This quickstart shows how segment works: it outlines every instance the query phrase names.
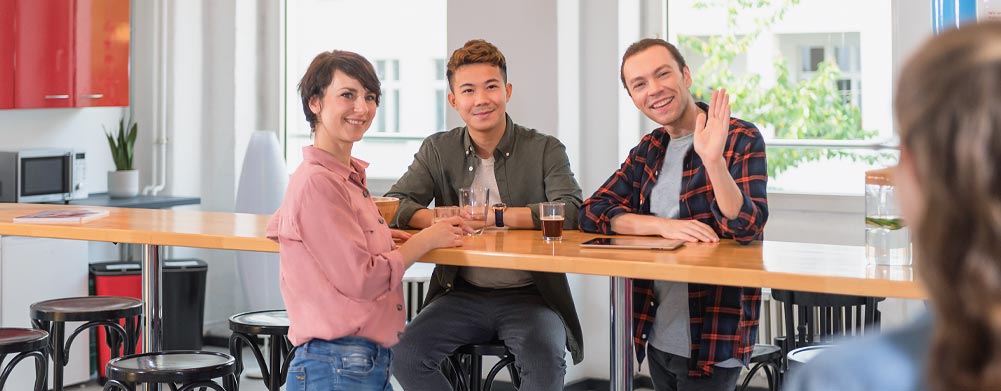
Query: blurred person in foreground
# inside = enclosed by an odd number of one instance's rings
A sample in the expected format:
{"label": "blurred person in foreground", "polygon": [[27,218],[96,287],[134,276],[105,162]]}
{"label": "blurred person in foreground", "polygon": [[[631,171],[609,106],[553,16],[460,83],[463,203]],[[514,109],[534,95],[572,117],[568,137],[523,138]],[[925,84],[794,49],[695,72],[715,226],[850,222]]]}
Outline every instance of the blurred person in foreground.
{"label": "blurred person in foreground", "polygon": [[930,298],[930,312],[899,330],[849,343],[818,356],[791,375],[784,388],[791,390],[1001,390],[1001,22],[967,25],[932,38],[905,64],[896,90],[895,109],[900,139],[900,159],[893,179],[905,222],[912,229],[916,271]]}

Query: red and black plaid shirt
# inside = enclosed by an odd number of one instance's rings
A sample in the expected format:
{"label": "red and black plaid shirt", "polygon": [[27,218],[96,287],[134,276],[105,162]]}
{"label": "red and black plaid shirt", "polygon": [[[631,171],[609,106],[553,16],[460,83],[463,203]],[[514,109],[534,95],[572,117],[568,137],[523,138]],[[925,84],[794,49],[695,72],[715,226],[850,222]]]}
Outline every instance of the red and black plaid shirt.
{"label": "red and black plaid shirt", "polygon": [[[731,238],[743,244],[760,239],[768,214],[766,197],[767,167],[764,141],[758,129],[751,123],[731,117],[729,134],[723,154],[731,175],[743,194],[743,204],[737,218],[728,220],[720,211],[706,171],[698,154],[692,149],[685,155],[682,179],[679,219],[696,219],[712,227],[720,238]],[[734,357],[747,365],[755,342],[760,308],[760,288],[721,286],[689,283],[688,287],[691,335],[690,376],[706,376],[712,373],[713,365]],[[581,231],[613,234],[610,221],[614,217],[623,213],[650,214],[650,195],[659,175],[670,136],[661,127],[644,136],[620,167],[581,207],[579,219]],[[656,298],[651,280],[633,280],[633,305],[634,341],[638,360],[642,363],[646,353],[645,348],[656,313]],[[705,112],[707,106],[699,101],[698,107]]]}

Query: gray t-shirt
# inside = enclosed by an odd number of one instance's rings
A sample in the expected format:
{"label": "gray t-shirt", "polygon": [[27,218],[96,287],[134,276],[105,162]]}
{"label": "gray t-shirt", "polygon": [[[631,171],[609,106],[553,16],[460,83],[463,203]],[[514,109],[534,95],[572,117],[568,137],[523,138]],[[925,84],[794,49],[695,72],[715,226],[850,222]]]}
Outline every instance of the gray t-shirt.
{"label": "gray t-shirt", "polygon": [[[652,347],[665,352],[684,357],[689,357],[691,347],[688,296],[688,283],[655,280],[654,289],[659,305],[656,310],[655,319],[648,342]],[[693,133],[685,136],[673,139],[669,142],[657,181],[650,194],[651,213],[656,216],[675,220],[679,216],[681,184],[684,157],[693,144]]]}
{"label": "gray t-shirt", "polygon": [[[520,287],[529,285],[533,283],[531,273],[526,271],[477,267],[462,267],[459,272],[459,276],[474,285],[485,288],[492,288],[496,289]],[[494,158],[480,159],[471,187],[478,188],[485,187],[489,189],[489,205],[502,202],[495,176],[494,167]]]}
{"label": "gray t-shirt", "polygon": [[[654,290],[659,304],[656,310],[655,319],[648,342],[653,348],[682,357],[690,358],[691,339],[688,284],[683,282],[655,281]],[[651,192],[651,213],[656,216],[676,220],[680,214],[680,198],[684,158],[693,145],[694,133],[688,135],[671,139],[665,152],[665,156],[658,179]],[[720,367],[731,368],[741,366],[741,361],[731,358],[715,364]]]}

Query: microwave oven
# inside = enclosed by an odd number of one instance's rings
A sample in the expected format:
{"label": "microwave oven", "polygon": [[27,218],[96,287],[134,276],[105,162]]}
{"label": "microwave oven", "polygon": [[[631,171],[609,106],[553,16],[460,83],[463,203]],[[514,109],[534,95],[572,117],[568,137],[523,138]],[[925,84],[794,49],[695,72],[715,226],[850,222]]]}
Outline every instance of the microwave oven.
{"label": "microwave oven", "polygon": [[66,149],[26,149],[15,151],[0,151],[0,202],[19,202],[23,203],[68,201],[75,199],[87,198],[88,194],[84,186],[86,166],[85,152]]}

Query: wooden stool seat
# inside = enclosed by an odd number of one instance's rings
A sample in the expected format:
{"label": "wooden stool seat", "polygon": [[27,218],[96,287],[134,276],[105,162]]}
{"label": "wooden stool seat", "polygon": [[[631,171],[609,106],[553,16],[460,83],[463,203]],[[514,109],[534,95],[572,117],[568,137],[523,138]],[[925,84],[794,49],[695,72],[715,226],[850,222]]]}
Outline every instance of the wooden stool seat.
{"label": "wooden stool seat", "polygon": [[142,310],[142,301],[134,298],[111,296],[88,296],[48,300],[32,304],[30,308],[30,316],[35,320],[64,322],[71,321],[90,321],[108,319],[116,319],[140,315]]}
{"label": "wooden stool seat", "polygon": [[287,335],[289,327],[289,322],[286,310],[267,310],[263,311],[246,312],[234,315],[229,318],[229,326],[231,331],[257,335]]}
{"label": "wooden stool seat", "polygon": [[[187,390],[203,387],[219,390],[235,390],[235,379],[236,361],[234,357],[224,353],[201,351],[166,351],[131,355],[109,360],[106,369],[108,380],[103,390],[113,390],[117,389],[134,390],[135,384],[156,383],[182,384],[179,389]],[[220,386],[211,380],[218,378],[222,378],[224,386]]]}
{"label": "wooden stool seat", "polygon": [[21,328],[0,328],[0,354],[18,353],[27,351],[40,350],[44,349],[47,344],[48,333],[41,330]]}

